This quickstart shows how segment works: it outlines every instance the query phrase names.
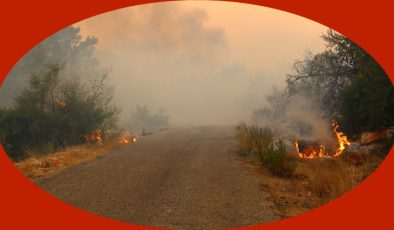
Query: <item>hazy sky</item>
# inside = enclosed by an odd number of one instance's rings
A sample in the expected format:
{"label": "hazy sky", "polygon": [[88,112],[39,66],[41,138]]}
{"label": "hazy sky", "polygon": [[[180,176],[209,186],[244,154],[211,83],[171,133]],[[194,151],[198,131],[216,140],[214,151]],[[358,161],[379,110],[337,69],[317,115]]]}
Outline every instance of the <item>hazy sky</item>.
{"label": "hazy sky", "polygon": [[269,92],[274,85],[283,87],[286,74],[291,72],[292,63],[297,59],[301,59],[308,50],[314,53],[322,51],[325,46],[320,36],[326,31],[327,27],[293,14],[259,6],[226,2],[187,1],[177,2],[156,3],[131,7],[99,15],[76,24],[84,35],[93,35],[98,38],[97,53],[102,65],[112,67],[111,83],[115,88],[115,94],[118,104],[122,106],[124,111],[123,116],[127,117],[137,104],[146,105],[153,110],[163,107],[167,109],[173,124],[232,124],[242,119],[249,119],[252,110],[261,107],[264,103],[264,95]]}

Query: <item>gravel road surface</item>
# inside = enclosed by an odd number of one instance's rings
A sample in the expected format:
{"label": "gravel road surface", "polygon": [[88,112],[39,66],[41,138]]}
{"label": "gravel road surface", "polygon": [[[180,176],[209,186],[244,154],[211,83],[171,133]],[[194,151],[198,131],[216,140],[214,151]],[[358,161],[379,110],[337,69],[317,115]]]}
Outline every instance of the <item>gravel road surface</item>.
{"label": "gravel road surface", "polygon": [[267,194],[260,189],[261,178],[243,164],[236,154],[236,141],[233,127],[203,127],[181,128],[165,130],[142,137],[138,143],[124,146],[122,148],[93,161],[68,169],[53,176],[42,179],[36,182],[42,188],[57,197],[75,206],[93,213],[113,219],[140,225],[180,229],[205,229],[235,227],[244,226],[273,221],[279,219],[272,212],[272,202],[267,201]]}

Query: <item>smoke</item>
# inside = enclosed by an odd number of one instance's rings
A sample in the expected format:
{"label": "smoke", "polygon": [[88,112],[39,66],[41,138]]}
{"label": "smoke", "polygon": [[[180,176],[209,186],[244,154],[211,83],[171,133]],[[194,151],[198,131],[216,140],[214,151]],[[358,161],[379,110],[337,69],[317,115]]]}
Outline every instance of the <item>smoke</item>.
{"label": "smoke", "polygon": [[92,30],[102,45],[98,53],[101,62],[114,67],[111,74],[112,82],[115,87],[115,97],[117,102],[123,109],[122,122],[126,125],[137,104],[146,105],[153,111],[164,107],[171,116],[171,124],[232,124],[240,120],[249,118],[252,110],[255,106],[256,92],[261,92],[268,88],[266,82],[256,81],[256,76],[265,77],[262,73],[255,73],[245,64],[235,58],[228,43],[228,39],[224,29],[217,26],[209,25],[209,17],[206,11],[198,8],[186,8],[181,5],[169,3],[165,4],[151,4],[125,9],[118,12],[105,14],[78,24],[87,33]]}
{"label": "smoke", "polygon": [[36,75],[41,75],[45,74],[54,66],[61,66],[60,78],[77,78],[85,80],[93,77],[99,73],[98,67],[99,65],[98,61],[94,56],[94,45],[98,42],[96,38],[89,36],[82,39],[79,33],[81,29],[71,26],[60,31],[47,38],[32,49],[18,61],[4,81],[0,91],[0,106],[11,106],[13,102],[14,98],[18,91],[26,86],[31,76]]}
{"label": "smoke", "polygon": [[328,146],[335,144],[335,140],[332,131],[331,122],[320,108],[320,103],[315,100],[305,96],[301,95],[297,95],[291,97],[287,106],[285,116],[286,120],[287,121],[283,123],[282,127],[284,131],[291,135],[297,136],[301,138],[306,140],[310,140],[317,139]]}
{"label": "smoke", "polygon": [[207,13],[203,10],[197,8],[187,9],[179,5],[170,3],[162,4],[150,4],[124,9],[116,12],[112,12],[98,16],[86,21],[79,23],[86,31],[93,31],[103,44],[102,48],[109,54],[122,52],[127,55],[138,56],[142,54],[145,56],[155,56],[161,58],[161,54],[171,58],[175,57],[192,59],[193,61],[204,62],[212,61],[214,57],[226,55],[227,41],[223,29],[219,27],[206,26],[206,22],[209,20]]}
{"label": "smoke", "polygon": [[291,96],[287,96],[286,92],[274,88],[271,93],[266,97],[267,105],[262,109],[256,110],[253,115],[253,121],[262,126],[266,126],[276,131],[278,136],[285,138],[306,140],[319,142],[327,146],[335,146],[336,143],[332,131],[331,121],[321,108],[321,101],[316,97],[312,97],[305,95],[299,94]]}
{"label": "smoke", "polygon": [[[95,69],[111,69],[107,83],[113,87],[115,103],[122,109],[121,126],[128,127],[138,105],[147,105],[150,111],[157,111],[161,108],[165,109],[170,117],[169,122],[174,125],[202,125],[233,124],[241,120],[250,120],[250,112],[261,106],[265,93],[274,85],[285,85],[285,75],[291,68],[291,63],[308,48],[314,51],[324,48],[319,36],[325,27],[314,24],[307,20],[287,13],[252,5],[223,2],[198,2],[187,1],[158,3],[136,6],[102,14],[75,24],[79,28],[77,36],[80,41],[76,44],[83,44],[70,56],[61,50],[45,50],[49,60],[55,61],[67,56],[67,62],[81,64],[68,69],[75,72],[63,71],[64,75],[74,74],[78,77],[85,78],[93,72],[87,69],[93,64],[80,61],[82,56],[89,62],[97,62]],[[29,59],[34,61],[34,66],[43,66],[42,58],[35,55]],[[8,92],[8,87],[3,87],[1,92]]]}

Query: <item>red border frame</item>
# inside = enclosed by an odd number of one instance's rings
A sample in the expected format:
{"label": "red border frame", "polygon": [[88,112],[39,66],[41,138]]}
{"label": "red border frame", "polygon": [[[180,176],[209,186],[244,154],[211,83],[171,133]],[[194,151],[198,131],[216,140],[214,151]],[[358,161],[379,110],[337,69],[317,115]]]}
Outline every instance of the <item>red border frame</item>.
{"label": "red border frame", "polygon": [[[69,25],[94,15],[123,7],[156,1],[152,0],[142,0],[134,1],[120,0],[104,1],[86,0],[82,2],[77,0],[50,1],[46,0],[26,1],[14,0],[1,2],[0,15],[3,32],[0,38],[0,48],[3,57],[0,63],[0,73],[1,81],[5,78],[12,67],[22,56],[36,44],[51,34]],[[309,18],[335,29],[355,41],[370,53],[383,67],[394,83],[394,67],[391,56],[394,52],[392,25],[394,9],[389,0],[362,1],[356,0],[327,0],[323,1],[309,0],[245,0],[240,2],[257,4],[287,11]],[[68,229],[72,228],[97,229],[141,229],[148,228],[115,221],[88,213],[65,203],[49,195],[31,182],[19,171],[13,165],[4,152],[0,147],[0,178],[2,185],[0,192],[0,228],[5,229]],[[389,226],[393,226],[394,186],[389,186],[394,174],[393,147],[390,154],[378,169],[364,182],[355,189],[335,201],[302,215],[277,222],[254,226],[248,228],[284,229],[300,227],[310,229],[333,229],[337,228],[362,229],[385,229]]]}

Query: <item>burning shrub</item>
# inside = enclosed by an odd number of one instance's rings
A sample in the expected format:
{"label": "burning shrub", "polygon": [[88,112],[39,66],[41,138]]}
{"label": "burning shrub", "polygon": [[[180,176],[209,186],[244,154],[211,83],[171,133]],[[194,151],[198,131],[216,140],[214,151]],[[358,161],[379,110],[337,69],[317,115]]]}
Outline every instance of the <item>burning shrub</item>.
{"label": "burning shrub", "polygon": [[273,146],[271,146],[267,148],[262,152],[261,157],[262,161],[267,168],[274,174],[281,177],[290,177],[293,175],[296,168],[297,162],[296,158],[291,156],[287,153],[286,147],[284,143],[280,141],[275,149]]}
{"label": "burning shrub", "polygon": [[338,131],[339,125],[335,120],[332,120],[333,131],[332,131],[335,136],[337,140],[336,144],[335,149],[331,148],[328,148],[319,141],[308,141],[304,140],[296,141],[295,144],[299,157],[302,158],[312,159],[313,158],[327,158],[336,157],[340,156],[347,146],[348,147],[351,143],[343,132]]}

